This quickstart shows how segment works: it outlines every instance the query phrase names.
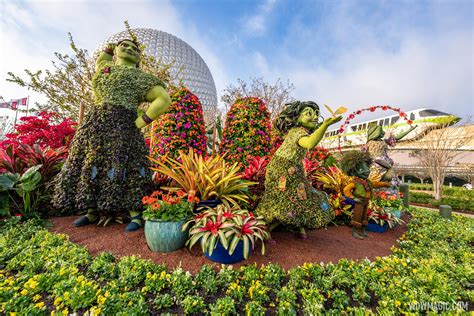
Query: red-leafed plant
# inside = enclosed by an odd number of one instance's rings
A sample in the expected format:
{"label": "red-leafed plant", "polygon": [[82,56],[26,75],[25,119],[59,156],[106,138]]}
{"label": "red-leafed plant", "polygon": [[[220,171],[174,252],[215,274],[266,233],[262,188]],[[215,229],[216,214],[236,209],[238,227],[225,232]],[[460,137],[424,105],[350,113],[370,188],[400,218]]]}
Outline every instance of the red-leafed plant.
{"label": "red-leafed plant", "polygon": [[246,210],[231,207],[228,203],[224,202],[224,204],[220,205],[215,209],[210,208],[204,212],[198,215],[183,226],[183,231],[190,227],[189,238],[187,244],[191,249],[199,240],[203,251],[211,256],[219,241],[231,256],[241,240],[243,243],[244,258],[247,259],[251,250],[255,248],[256,241],[260,240],[262,243],[262,254],[266,253],[264,241],[269,238],[266,223],[262,217],[256,217],[253,213]]}
{"label": "red-leafed plant", "polygon": [[69,118],[63,119],[60,118],[59,114],[52,112],[40,112],[38,116],[27,116],[20,118],[20,123],[15,125],[15,132],[6,135],[6,140],[0,142],[0,148],[6,148],[8,145],[19,146],[20,144],[33,146],[34,145],[38,145],[42,148],[50,147],[52,148],[69,147],[75,133],[77,124]]}
{"label": "red-leafed plant", "polygon": [[269,162],[270,162],[270,158],[267,156],[261,157],[258,156],[254,157],[250,157],[247,161],[248,165],[242,174],[242,178],[257,183],[249,187],[250,193],[250,203],[249,208],[254,209],[258,204],[260,200],[263,195],[265,188],[265,180],[266,168]]}

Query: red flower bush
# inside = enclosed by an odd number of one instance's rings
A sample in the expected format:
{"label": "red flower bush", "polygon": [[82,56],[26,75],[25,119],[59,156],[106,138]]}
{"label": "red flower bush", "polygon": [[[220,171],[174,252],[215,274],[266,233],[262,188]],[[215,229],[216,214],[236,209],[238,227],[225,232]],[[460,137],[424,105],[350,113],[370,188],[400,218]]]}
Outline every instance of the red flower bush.
{"label": "red flower bush", "polygon": [[77,123],[68,118],[61,120],[59,114],[52,112],[40,112],[38,116],[28,116],[20,118],[20,123],[15,125],[15,132],[6,135],[6,139],[0,143],[0,148],[5,149],[8,145],[12,145],[15,147],[21,144],[32,146],[34,145],[38,145],[42,148],[48,147],[52,148],[69,147],[76,130]]}
{"label": "red flower bush", "polygon": [[171,98],[172,102],[167,113],[163,114],[153,123],[152,127],[150,147],[150,153],[152,157],[158,160],[163,156],[169,156],[176,159],[180,150],[188,151],[189,148],[194,148],[198,155],[205,155],[207,139],[205,132],[205,127],[202,106],[198,98],[188,88],[181,87],[171,93]]}
{"label": "red flower bush", "polygon": [[270,114],[265,104],[261,99],[254,97],[246,97],[237,99],[227,114],[225,126],[223,133],[223,139],[220,145],[219,150],[221,154],[225,154],[226,160],[232,163],[237,163],[242,167],[248,166],[247,158],[253,156],[267,156],[272,146],[270,134],[271,130]]}

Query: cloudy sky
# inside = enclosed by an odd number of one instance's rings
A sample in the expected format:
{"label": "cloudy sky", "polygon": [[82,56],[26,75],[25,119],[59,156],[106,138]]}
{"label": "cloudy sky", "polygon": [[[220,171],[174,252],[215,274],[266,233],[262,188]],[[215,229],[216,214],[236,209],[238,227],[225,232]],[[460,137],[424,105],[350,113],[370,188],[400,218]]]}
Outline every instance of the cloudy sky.
{"label": "cloudy sky", "polygon": [[295,86],[294,99],[313,100],[320,104],[345,105],[351,110],[378,104],[389,104],[407,110],[423,107],[432,108],[462,116],[474,115],[473,0],[416,1],[336,0],[207,0],[145,1],[102,0],[88,1],[16,1],[0,0],[0,95],[6,100],[30,95],[32,102],[42,100],[39,96],[5,81],[8,70],[20,75],[25,68],[34,70],[48,68],[55,52],[70,53],[67,33],[71,32],[78,46],[93,51],[97,44],[117,32],[124,30],[123,20],[128,20],[131,26],[158,29],[172,34],[186,41],[203,57],[213,75],[219,97],[226,86],[236,82],[237,78],[263,77],[271,83],[278,78],[291,81]]}

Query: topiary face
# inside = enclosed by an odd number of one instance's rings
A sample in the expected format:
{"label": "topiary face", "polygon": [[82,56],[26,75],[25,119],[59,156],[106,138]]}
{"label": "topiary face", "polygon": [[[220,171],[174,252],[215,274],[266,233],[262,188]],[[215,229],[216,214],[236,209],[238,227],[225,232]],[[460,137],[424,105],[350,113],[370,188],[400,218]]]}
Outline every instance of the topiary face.
{"label": "topiary face", "polygon": [[310,130],[316,129],[317,125],[318,127],[319,112],[314,109],[315,108],[309,107],[305,107],[301,112],[299,116],[297,121],[299,125],[304,127]]}
{"label": "topiary face", "polygon": [[347,174],[351,176],[356,176],[363,179],[367,179],[370,173],[370,169],[369,166],[372,161],[369,154],[367,152],[355,151],[350,151],[346,153],[341,161],[341,169]]}
{"label": "topiary face", "polygon": [[115,49],[115,56],[120,59],[125,60],[136,65],[139,63],[140,59],[140,50],[137,45],[133,42],[128,40],[123,40],[125,41],[120,42]]}

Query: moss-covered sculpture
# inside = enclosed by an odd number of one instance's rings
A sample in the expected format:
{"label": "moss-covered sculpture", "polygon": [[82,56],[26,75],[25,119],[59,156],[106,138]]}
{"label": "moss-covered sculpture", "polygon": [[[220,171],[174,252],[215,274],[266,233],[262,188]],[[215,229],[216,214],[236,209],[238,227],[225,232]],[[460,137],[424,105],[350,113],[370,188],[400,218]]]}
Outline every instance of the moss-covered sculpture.
{"label": "moss-covered sculpture", "polygon": [[[388,146],[393,147],[395,146],[396,142],[400,140],[417,127],[418,126],[412,126],[407,130],[395,136],[391,135],[388,138],[384,139],[385,135],[382,126],[374,125],[368,129],[367,134],[367,143],[366,145],[367,151],[370,155],[373,161],[377,160],[379,161],[383,161],[392,168],[393,164],[393,160],[388,156]],[[370,178],[379,178],[388,170],[379,164],[373,163],[370,167]],[[394,176],[394,185],[397,185],[397,181],[398,177]]]}
{"label": "moss-covered sculpture", "polygon": [[[123,40],[116,44],[109,44],[97,60],[95,74],[91,80],[95,96],[95,104],[76,133],[67,159],[57,179],[54,201],[56,207],[60,208],[71,214],[83,212],[88,213],[74,222],[74,226],[83,226],[96,221],[101,216],[116,217],[129,211],[133,221],[127,226],[127,230],[137,230],[141,225],[140,211],[142,207],[140,198],[145,195],[151,180],[147,156],[148,152],[143,136],[139,129],[148,124],[169,108],[170,100],[162,82],[157,78],[139,69],[140,53],[138,44],[130,40]],[[137,118],[137,106],[144,101],[152,102],[144,115]]]}
{"label": "moss-covered sculpture", "polygon": [[318,105],[312,101],[304,102],[297,101],[286,105],[286,107],[278,117],[275,126],[278,130],[287,133],[282,144],[276,152],[267,167],[265,182],[265,192],[261,202],[258,206],[256,212],[260,215],[264,216],[267,222],[271,223],[270,229],[280,223],[299,228],[301,238],[306,238],[305,229],[313,229],[321,227],[329,223],[334,217],[334,213],[330,206],[328,197],[326,193],[315,190],[306,178],[302,161],[308,149],[312,149],[319,143],[328,127],[340,120],[341,116],[328,118],[322,122]]}
{"label": "moss-covered sculpture", "polygon": [[[341,169],[347,174],[353,177],[353,182],[348,185],[344,188],[344,195],[354,200],[355,204],[352,213],[352,218],[350,224],[352,227],[352,236],[359,239],[364,239],[367,235],[365,228],[368,224],[367,211],[369,201],[372,197],[373,189],[376,187],[386,187],[391,185],[386,182],[372,182],[368,179],[370,172],[369,166],[371,165],[372,161],[371,157],[367,152],[357,151],[351,151],[344,154],[343,158],[340,163],[341,165]],[[357,233],[356,229],[360,229],[362,230],[361,234]]]}

